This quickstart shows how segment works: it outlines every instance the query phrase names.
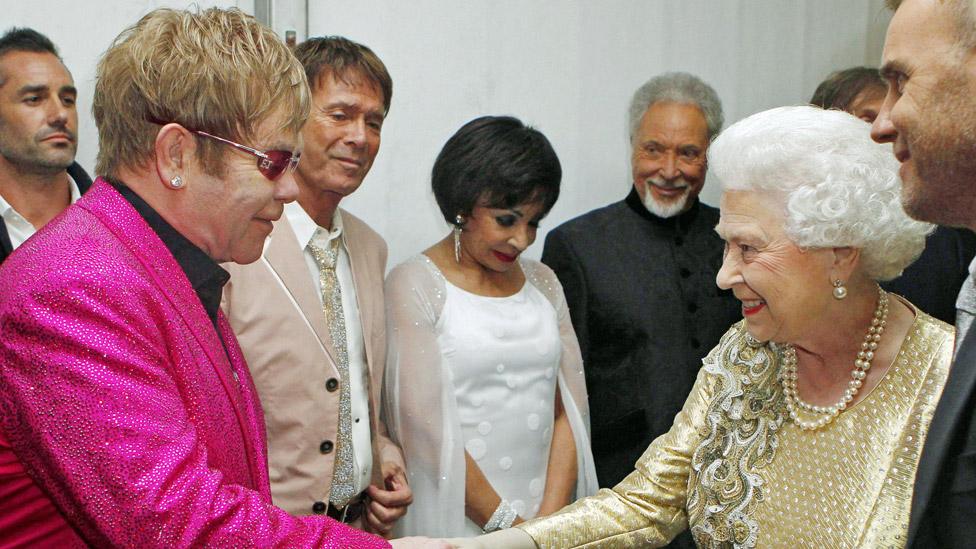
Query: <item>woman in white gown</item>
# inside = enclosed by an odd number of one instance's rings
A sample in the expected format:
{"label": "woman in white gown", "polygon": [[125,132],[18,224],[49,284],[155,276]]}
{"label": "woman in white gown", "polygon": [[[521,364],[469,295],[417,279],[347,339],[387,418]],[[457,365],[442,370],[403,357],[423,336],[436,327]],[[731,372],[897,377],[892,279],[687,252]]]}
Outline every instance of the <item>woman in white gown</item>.
{"label": "woman in white gown", "polygon": [[537,226],[558,198],[561,167],[551,145],[541,133],[510,117],[482,117],[469,122],[448,140],[435,162],[431,181],[440,210],[454,230],[441,241],[395,268],[386,279],[389,351],[385,382],[385,411],[393,436],[403,448],[415,503],[398,524],[400,535],[463,536],[508,527],[525,519],[549,514],[575,499],[596,492],[597,486],[590,449],[588,407],[580,352],[561,287],[552,271],[541,263],[518,257],[535,239]]}

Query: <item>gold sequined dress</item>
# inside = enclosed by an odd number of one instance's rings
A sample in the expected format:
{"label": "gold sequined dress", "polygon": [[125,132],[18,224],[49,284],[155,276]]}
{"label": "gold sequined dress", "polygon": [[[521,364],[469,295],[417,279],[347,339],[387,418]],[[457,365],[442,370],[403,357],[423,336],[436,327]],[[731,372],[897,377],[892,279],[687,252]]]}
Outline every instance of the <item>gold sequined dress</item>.
{"label": "gold sequined dress", "polygon": [[915,472],[924,439],[948,371],[953,345],[953,328],[919,311],[895,360],[878,385],[862,401],[840,414],[835,421],[816,431],[802,431],[789,418],[779,377],[781,354],[776,345],[749,343],[742,321],[731,328],[708,357],[683,408],[670,431],[654,441],[636,464],[636,470],[615,487],[576,502],[555,515],[520,525],[543,548],[594,547],[652,547],[664,545],[678,533],[689,526],[699,547],[871,547],[904,547]]}

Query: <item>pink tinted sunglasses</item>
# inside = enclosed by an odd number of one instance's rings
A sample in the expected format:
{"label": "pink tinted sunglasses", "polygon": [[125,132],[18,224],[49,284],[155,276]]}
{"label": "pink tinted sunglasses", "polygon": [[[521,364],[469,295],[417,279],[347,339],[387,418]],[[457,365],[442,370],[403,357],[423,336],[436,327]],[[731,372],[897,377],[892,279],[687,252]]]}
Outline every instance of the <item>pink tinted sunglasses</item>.
{"label": "pink tinted sunglasses", "polygon": [[[294,171],[298,166],[300,159],[300,154],[295,154],[291,151],[279,150],[261,151],[203,131],[184,127],[189,131],[195,134],[215,140],[257,157],[257,168],[269,180],[275,181],[286,171]],[[149,122],[159,125],[164,125],[170,123],[150,117]]]}

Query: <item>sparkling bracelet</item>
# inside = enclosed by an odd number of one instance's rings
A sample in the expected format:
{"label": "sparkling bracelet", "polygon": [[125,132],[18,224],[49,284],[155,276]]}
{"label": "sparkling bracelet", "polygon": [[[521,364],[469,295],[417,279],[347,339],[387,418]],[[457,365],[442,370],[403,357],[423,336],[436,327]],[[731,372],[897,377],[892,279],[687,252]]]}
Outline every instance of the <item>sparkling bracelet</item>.
{"label": "sparkling bracelet", "polygon": [[483,533],[488,533],[504,529],[510,528],[517,517],[517,513],[511,504],[503,498],[491,517],[483,528]]}

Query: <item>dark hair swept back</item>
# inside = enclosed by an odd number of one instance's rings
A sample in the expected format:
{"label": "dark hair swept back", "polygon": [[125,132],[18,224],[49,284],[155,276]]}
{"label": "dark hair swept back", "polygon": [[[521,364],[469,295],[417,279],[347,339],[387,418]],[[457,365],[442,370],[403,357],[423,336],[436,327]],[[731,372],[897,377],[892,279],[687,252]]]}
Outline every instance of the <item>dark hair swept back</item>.
{"label": "dark hair swept back", "polygon": [[369,47],[340,36],[312,37],[296,47],[294,53],[303,66],[310,87],[314,92],[320,84],[320,80],[327,72],[339,80],[349,84],[347,79],[362,76],[378,87],[383,95],[384,113],[389,114],[392,97],[393,86],[392,79],[385,65]]}
{"label": "dark hair swept back", "polygon": [[810,100],[810,104],[826,109],[835,109],[848,111],[854,99],[864,90],[871,87],[884,89],[886,85],[877,69],[865,66],[858,66],[831,73],[817,88]]}
{"label": "dark hair swept back", "polygon": [[438,155],[432,170],[432,189],[444,219],[453,225],[458,214],[467,215],[478,205],[500,208],[509,208],[526,203],[541,203],[543,215],[548,213],[558,198],[562,173],[560,162],[548,139],[539,131],[510,116],[483,116],[466,123],[446,143]]}
{"label": "dark hair swept back", "polygon": [[41,53],[48,53],[52,54],[60,59],[59,53],[56,47],[50,39],[44,35],[30,28],[23,28],[13,27],[3,34],[0,38],[0,58],[9,52],[18,51]]}

